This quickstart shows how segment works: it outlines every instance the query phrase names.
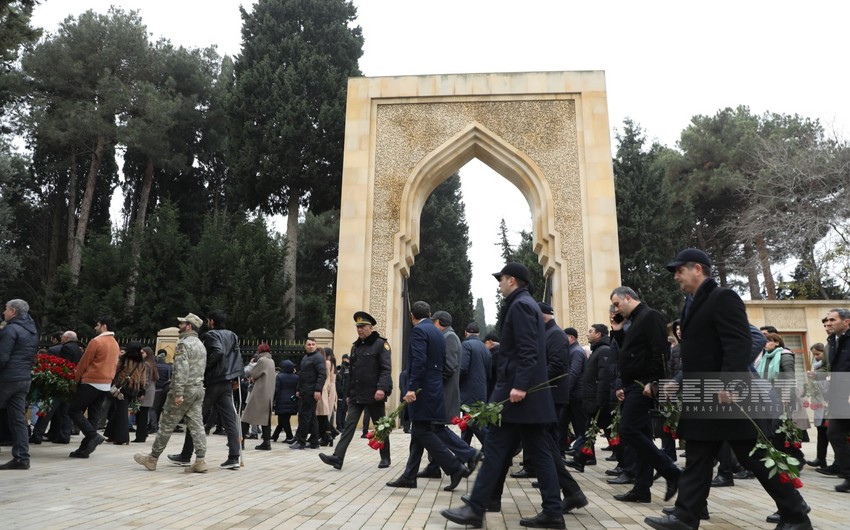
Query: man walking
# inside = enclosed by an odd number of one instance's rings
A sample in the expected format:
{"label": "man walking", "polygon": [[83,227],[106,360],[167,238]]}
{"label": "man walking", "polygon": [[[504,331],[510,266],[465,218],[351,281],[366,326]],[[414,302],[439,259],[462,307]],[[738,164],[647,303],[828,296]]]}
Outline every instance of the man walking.
{"label": "man walking", "polygon": [[204,401],[204,375],[207,357],[206,349],[198,337],[198,331],[204,322],[197,315],[190,313],[186,317],[178,318],[179,339],[175,347],[173,373],[171,388],[166,398],[159,428],[150,454],[138,453],[134,455],[134,460],[149,470],[154,472],[159,457],[164,450],[177,424],[185,415],[189,431],[186,437],[192,436],[196,460],[186,472],[206,473],[208,469],[205,462],[206,440],[202,417],[202,405]]}
{"label": "man walking", "polygon": [[[75,376],[78,386],[75,394],[69,404],[69,415],[74,423],[84,435],[79,448],[68,455],[73,458],[86,458],[106,439],[97,432],[99,416],[104,401],[110,390],[116,371],[120,350],[113,331],[115,325],[113,317],[102,316],[97,319],[94,329],[98,335],[89,342],[75,370]],[[83,413],[86,408],[89,412],[88,419]]]}
{"label": "man walking", "polygon": [[[348,395],[342,395],[342,399],[347,401],[348,410],[340,438],[333,455],[320,454],[320,459],[325,463],[341,470],[347,449],[357,429],[357,423],[365,410],[375,423],[385,415],[385,403],[392,387],[391,372],[391,351],[389,343],[372,328],[378,323],[370,314],[364,311],[358,311],[353,315],[358,337],[352,346],[350,356],[346,356],[350,362],[349,369]],[[379,468],[390,467],[390,448],[388,439],[380,450],[380,459]]]}
{"label": "man walking", "polygon": [[836,491],[844,493],[850,492],[850,444],[847,439],[850,434],[850,309],[844,308],[831,309],[827,316],[826,324],[830,335],[827,341],[829,345],[829,365],[832,376],[828,391],[829,407],[829,424],[827,430],[827,435],[834,452],[835,459],[839,472],[844,478],[843,482],[835,487]]}
{"label": "man walking", "polygon": [[615,288],[611,295],[611,301],[622,316],[632,321],[627,334],[623,330],[623,322],[612,322],[613,337],[619,345],[619,366],[623,388],[617,391],[623,398],[619,434],[623,441],[635,450],[638,457],[637,473],[633,489],[624,494],[613,496],[618,501],[646,503],[650,502],[650,489],[653,479],[653,467],[668,481],[664,499],[668,500],[675,495],[681,471],[666,454],[657,448],[650,436],[649,412],[652,407],[658,380],[664,378],[664,361],[669,352],[665,319],[659,312],[642,303],[634,290],[629,287],[622,286]]}
{"label": "man walking", "polygon": [[453,522],[478,528],[482,525],[485,508],[492,503],[493,493],[503,486],[515,447],[522,441],[524,457],[530,457],[534,464],[543,501],[542,512],[533,518],[524,518],[519,521],[522,526],[538,528],[565,528],[555,465],[547,447],[546,425],[555,422],[554,406],[550,391],[528,393],[530,389],[547,381],[547,369],[545,349],[545,328],[541,311],[529,292],[530,272],[523,264],[509,262],[500,272],[495,273],[504,302],[502,314],[501,350],[495,361],[498,365],[496,383],[491,397],[493,401],[507,401],[502,412],[501,425],[491,425],[487,435],[486,458],[482,464],[466,506],[442,511],[442,515]]}
{"label": "man walking", "polygon": [[[678,482],[679,490],[675,508],[664,517],[647,517],[644,522],[656,529],[688,530],[698,528],[710,489],[713,466],[722,442],[727,440],[741,463],[755,474],[765,490],[775,501],[781,517],[779,528],[783,530],[809,530],[813,527],[804,511],[802,497],[790,482],[783,484],[778,477],[769,478],[769,471],[762,461],[765,451],[750,452],[756,441],[756,430],[748,419],[739,417],[698,417],[705,404],[732,404],[732,397],[725,389],[714,395],[706,396],[694,411],[684,406],[677,430],[687,444],[687,465]],[[667,265],[683,292],[688,295],[681,321],[681,351],[683,380],[705,377],[734,378],[748,371],[752,341],[744,303],[733,290],[719,287],[710,276],[711,260],[699,249],[686,249],[679,253],[674,261]]]}
{"label": "man walking", "polygon": [[316,412],[318,402],[321,398],[324,384],[327,377],[327,373],[324,356],[322,350],[318,349],[314,339],[308,338],[305,343],[305,355],[302,359],[300,367],[298,389],[297,394],[300,398],[298,417],[298,425],[295,435],[295,441],[289,448],[301,450],[307,448],[315,449],[319,447],[319,438],[318,423]]}
{"label": "man walking", "polygon": [[[238,336],[227,328],[227,316],[223,311],[215,310],[209,314],[207,322],[210,328],[204,336],[203,343],[206,350],[206,360],[204,374],[203,416],[214,410],[225,429],[228,441],[228,459],[219,466],[223,469],[239,470],[240,466],[241,442],[240,429],[233,398],[233,391],[244,371],[244,366],[241,355]],[[179,454],[167,455],[168,460],[176,465],[186,466],[190,465],[195,435],[191,433],[185,437],[183,448]]]}
{"label": "man walking", "polygon": [[7,301],[3,315],[6,325],[0,332],[0,409],[5,408],[12,439],[12,459],[4,464],[0,465],[0,469],[30,469],[30,462],[27,421],[25,416],[27,396],[32,380],[32,369],[38,346],[38,333],[35,323],[29,313],[29,304],[20,298]]}

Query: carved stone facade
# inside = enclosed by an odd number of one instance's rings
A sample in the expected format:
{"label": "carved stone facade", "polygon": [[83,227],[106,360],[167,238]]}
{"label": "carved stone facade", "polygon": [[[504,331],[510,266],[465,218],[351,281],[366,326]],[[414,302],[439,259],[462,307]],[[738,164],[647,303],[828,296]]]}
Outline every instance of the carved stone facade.
{"label": "carved stone facade", "polygon": [[[378,320],[377,329],[390,340],[395,355],[400,355],[403,323],[402,279],[408,277],[418,249],[421,208],[433,190],[472,158],[478,158],[520,189],[531,209],[534,244],[543,272],[552,279],[553,306],[558,323],[584,331],[592,322],[606,322],[610,290],[620,282],[615,203],[604,76],[603,72],[551,72],[522,74],[484,74],[350,79],[349,84],[341,213],[335,337],[340,345],[356,339],[351,315],[364,308]],[[494,202],[494,207],[509,210],[513,205]],[[397,372],[402,363],[396,357],[393,368]]]}

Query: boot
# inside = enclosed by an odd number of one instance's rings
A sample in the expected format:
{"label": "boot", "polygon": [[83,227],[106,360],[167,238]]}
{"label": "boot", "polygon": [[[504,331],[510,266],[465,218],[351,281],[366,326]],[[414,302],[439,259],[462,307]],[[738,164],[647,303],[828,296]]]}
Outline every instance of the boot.
{"label": "boot", "polygon": [[134,455],[134,461],[143,466],[150,471],[155,471],[156,469],[158,459],[150,454],[138,453]]}
{"label": "boot", "polygon": [[193,464],[183,472],[190,473],[207,473],[208,469],[204,458],[196,458]]}

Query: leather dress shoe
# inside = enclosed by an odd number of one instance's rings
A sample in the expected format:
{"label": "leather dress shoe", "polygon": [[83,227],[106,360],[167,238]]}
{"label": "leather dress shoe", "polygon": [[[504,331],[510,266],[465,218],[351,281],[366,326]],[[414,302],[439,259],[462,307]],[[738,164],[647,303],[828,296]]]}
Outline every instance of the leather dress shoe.
{"label": "leather dress shoe", "polygon": [[755,478],[755,475],[750,471],[746,469],[744,469],[733,474],[733,478],[742,480]]}
{"label": "leather dress shoe", "polygon": [[711,487],[730,487],[734,486],[734,479],[730,476],[718,475],[711,481]]}
{"label": "leather dress shoe", "polygon": [[417,478],[429,478],[440,479],[442,476],[439,470],[435,472],[429,471],[427,468],[417,473]]}
{"label": "leather dress shoe", "polygon": [[664,499],[665,501],[669,501],[673,497],[675,496],[678,490],[679,485],[679,481],[682,474],[682,471],[677,468],[675,473],[673,477],[666,479],[666,489]]}
{"label": "leather dress shoe", "polygon": [[585,466],[593,466],[597,465],[597,462],[595,458],[593,458],[586,460],[584,463]]}
{"label": "leather dress shoe", "polygon": [[839,469],[837,464],[833,463],[832,465],[825,467],[820,467],[815,469],[816,472],[826,475],[831,476],[839,476]]}
{"label": "leather dress shoe", "polygon": [[542,528],[565,529],[566,527],[562,514],[552,515],[541,512],[541,513],[531,518],[521,518],[519,524],[522,526],[533,528]]}
{"label": "leather dress shoe", "polygon": [[[485,505],[485,511],[488,512],[496,513],[501,511],[501,504],[500,499],[492,501]],[[470,502],[471,498],[469,494],[461,496],[461,500],[468,505]]]}
{"label": "leather dress shoe", "polygon": [[532,483],[531,481],[531,486],[534,488],[539,489],[539,482],[537,481],[533,481]]}
{"label": "leather dress shoe", "polygon": [[775,530],[812,530],[813,528],[811,522],[808,518],[804,521],[793,523],[787,523],[785,522],[778,524]]}
{"label": "leather dress shoe", "polygon": [[812,467],[827,467],[825,462],[820,459],[817,458],[813,460],[808,460],[807,459],[806,464]]}
{"label": "leather dress shoe", "polygon": [[327,455],[323,453],[319,453],[319,457],[323,463],[330,465],[335,469],[341,470],[343,463],[342,459],[341,459],[335,455]]}
{"label": "leather dress shoe", "polygon": [[474,472],[480,462],[484,460],[484,455],[481,450],[477,450],[471,459],[467,462],[467,466],[470,472],[470,473]]}
{"label": "leather dress shoe", "polygon": [[[710,516],[707,506],[703,510],[699,515],[699,519],[704,520],[710,520]],[[670,515],[675,515],[675,506],[670,506],[662,508],[662,513]]]}
{"label": "leather dress shoe", "polygon": [[615,467],[615,468],[608,470],[605,471],[605,475],[612,476],[617,477],[615,476],[620,476],[624,471],[622,467],[620,466]]}
{"label": "leather dress shoe", "polygon": [[306,449],[307,446],[305,442],[299,441],[294,441],[289,447],[290,449],[297,450],[302,450]]}
{"label": "leather dress shoe", "polygon": [[13,458],[4,464],[0,465],[0,469],[5,470],[26,470],[30,469],[30,461],[17,458]]}
{"label": "leather dress shoe", "polygon": [[384,469],[382,468],[387,468],[391,465],[391,461],[390,458],[381,458],[381,459],[378,466],[378,468]]}
{"label": "leather dress shoe", "polygon": [[606,482],[609,484],[616,484],[620,485],[629,484],[634,484],[635,479],[624,472],[619,476],[615,478],[609,479]]}
{"label": "leather dress shoe", "polygon": [[639,494],[633,490],[631,490],[626,493],[617,495],[614,495],[614,499],[623,502],[643,503],[647,503],[651,502],[651,495],[647,494],[643,495]]}
{"label": "leather dress shoe", "polygon": [[74,458],[89,458],[89,457],[88,453],[87,453],[81,449],[76,449],[78,450],[72,451],[69,455],[69,457]]}
{"label": "leather dress shoe", "polygon": [[445,492],[446,491],[453,491],[460,483],[462,479],[468,477],[470,473],[469,469],[465,466],[461,465],[456,472],[451,474],[451,481],[449,485],[443,488]]}
{"label": "leather dress shoe", "polygon": [[[778,511],[766,517],[766,522],[776,524],[781,524],[781,516]],[[809,514],[811,511],[811,507],[804,501],[802,506],[804,514]]]}
{"label": "leather dress shoe", "polygon": [[443,517],[457,524],[480,529],[483,524],[483,514],[476,514],[468,504],[457,508],[447,509],[440,512]]}
{"label": "leather dress shoe", "polygon": [[562,514],[569,514],[571,510],[581,508],[587,505],[588,501],[586,497],[581,491],[571,496],[565,498],[562,502]]}
{"label": "leather dress shoe", "polygon": [[605,461],[609,461],[614,462],[612,461],[617,461],[618,459],[616,455],[613,454],[605,458]]}
{"label": "leather dress shoe", "polygon": [[516,472],[511,473],[510,476],[512,478],[536,478],[536,474],[523,467],[523,468]]}
{"label": "leather dress shoe", "polygon": [[580,473],[584,473],[584,468],[585,466],[579,462],[575,460],[571,460],[566,462],[565,461],[565,465],[570,468],[574,469]]}
{"label": "leather dress shoe", "polygon": [[836,486],[835,487],[835,491],[840,492],[850,492],[850,479],[845,478],[842,483]]}
{"label": "leather dress shoe", "polygon": [[403,475],[396,479],[385,484],[390,487],[403,488],[410,488],[412,489],[417,487],[416,479],[409,479]]}
{"label": "leather dress shoe", "polygon": [[674,514],[668,514],[660,517],[645,517],[644,521],[649,526],[658,530],[693,530],[692,526],[679,519]]}

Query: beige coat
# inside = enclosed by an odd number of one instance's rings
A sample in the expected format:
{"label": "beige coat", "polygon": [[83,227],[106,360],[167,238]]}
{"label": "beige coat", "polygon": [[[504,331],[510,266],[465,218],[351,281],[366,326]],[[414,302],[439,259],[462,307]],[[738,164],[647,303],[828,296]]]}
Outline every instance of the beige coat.
{"label": "beige coat", "polygon": [[254,425],[270,425],[275,387],[275,370],[273,361],[269,353],[263,353],[251,371],[250,376],[254,381],[253,389],[247,398],[247,402],[241,418],[242,422]]}
{"label": "beige coat", "polygon": [[328,416],[332,413],[337,400],[336,383],[336,373],[328,359],[325,362],[327,376],[323,388],[321,400],[317,402],[317,416]]}

